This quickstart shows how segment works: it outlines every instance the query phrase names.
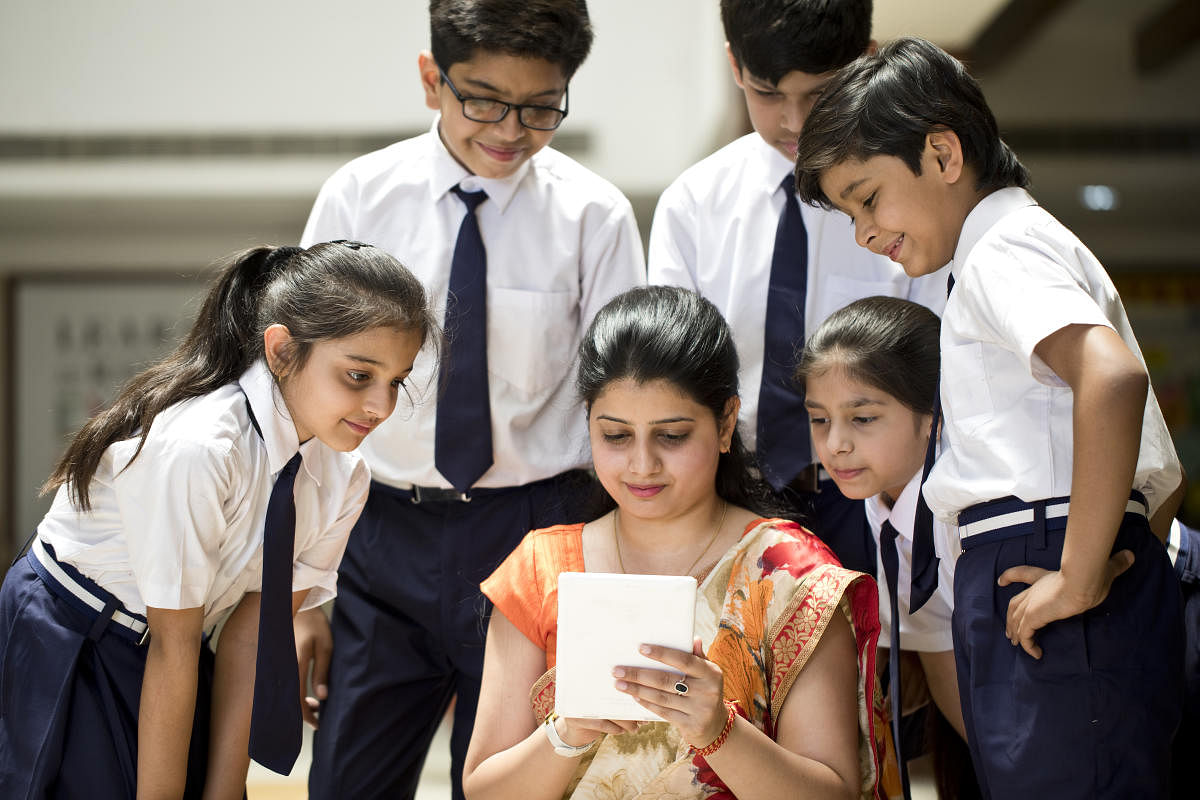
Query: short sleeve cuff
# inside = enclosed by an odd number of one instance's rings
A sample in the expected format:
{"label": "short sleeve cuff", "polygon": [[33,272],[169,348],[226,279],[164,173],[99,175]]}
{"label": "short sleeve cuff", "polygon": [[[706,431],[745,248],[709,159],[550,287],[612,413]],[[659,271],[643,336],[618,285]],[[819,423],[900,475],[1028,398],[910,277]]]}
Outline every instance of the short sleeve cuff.
{"label": "short sleeve cuff", "polygon": [[[915,631],[901,630],[902,649],[917,652],[942,652],[952,650],[953,646],[952,632],[947,621],[945,630]],[[890,647],[890,632],[887,626],[881,626],[880,634],[878,643],[879,647]]]}
{"label": "short sleeve cuff", "polygon": [[139,609],[127,609],[136,613],[143,613],[150,607],[169,610],[180,610],[204,607],[206,603],[207,586],[197,585],[181,585],[168,583],[142,582],[138,581],[138,590],[147,608]]}
{"label": "short sleeve cuff", "polygon": [[545,650],[546,638],[538,623],[535,609],[539,608],[542,600],[540,588],[534,576],[534,562],[531,538],[528,534],[522,542],[480,586],[482,592],[505,617],[516,628],[533,643]]}
{"label": "short sleeve cuff", "polygon": [[293,592],[309,591],[300,610],[306,610],[318,606],[336,597],[337,572],[316,568],[298,561],[294,566],[293,573]]}

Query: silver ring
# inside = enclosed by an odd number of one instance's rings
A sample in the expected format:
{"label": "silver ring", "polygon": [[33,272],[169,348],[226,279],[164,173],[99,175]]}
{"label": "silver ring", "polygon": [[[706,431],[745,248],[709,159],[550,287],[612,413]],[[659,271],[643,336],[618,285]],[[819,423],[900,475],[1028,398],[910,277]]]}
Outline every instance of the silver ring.
{"label": "silver ring", "polygon": [[686,695],[689,689],[688,685],[681,679],[675,683],[674,688],[675,692],[679,695]]}

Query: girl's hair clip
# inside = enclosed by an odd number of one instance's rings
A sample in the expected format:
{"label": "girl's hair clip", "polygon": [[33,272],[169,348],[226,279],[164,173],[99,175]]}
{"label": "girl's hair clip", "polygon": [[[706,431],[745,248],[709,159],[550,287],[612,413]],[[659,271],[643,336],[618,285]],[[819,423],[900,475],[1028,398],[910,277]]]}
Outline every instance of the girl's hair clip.
{"label": "girl's hair clip", "polygon": [[334,240],[329,243],[334,244],[339,244],[350,248],[356,251],[364,247],[368,248],[373,247],[373,245],[354,240],[341,239],[337,240]]}

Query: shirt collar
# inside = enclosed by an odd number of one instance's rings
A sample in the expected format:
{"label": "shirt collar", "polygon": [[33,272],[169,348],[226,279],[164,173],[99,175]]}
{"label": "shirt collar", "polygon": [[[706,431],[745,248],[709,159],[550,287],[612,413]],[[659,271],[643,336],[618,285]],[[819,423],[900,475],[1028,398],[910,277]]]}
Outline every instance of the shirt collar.
{"label": "shirt collar", "polygon": [[880,493],[867,499],[869,515],[881,525],[883,521],[889,521],[901,537],[912,540],[917,500],[921,487],[922,472],[918,471],[905,487],[890,509],[886,506]]}
{"label": "shirt collar", "polygon": [[1025,189],[1018,187],[1009,187],[994,191],[982,199],[970,212],[964,221],[955,250],[952,267],[956,280],[959,276],[959,271],[974,247],[995,224],[1010,213],[1024,207],[1037,205],[1036,201]]}
{"label": "shirt collar", "polygon": [[765,191],[772,195],[778,191],[785,176],[795,171],[795,164],[783,156],[780,152],[770,145],[756,131],[746,135],[752,137],[753,151],[757,157],[754,161],[750,162],[749,168],[759,172],[746,175],[747,179],[763,186]]}
{"label": "shirt collar", "polygon": [[[273,475],[278,473],[297,452],[301,452],[303,468],[319,487],[323,476],[322,461],[317,452],[321,444],[315,436],[301,446],[295,426],[277,385],[264,360],[259,358],[237,380],[249,403],[262,434],[261,439],[267,451],[269,469]],[[251,432],[255,438],[259,438],[258,432]]]}
{"label": "shirt collar", "polygon": [[510,176],[503,178],[483,178],[473,174],[459,163],[445,146],[437,129],[441,118],[439,114],[433,122],[430,133],[432,156],[431,162],[430,189],[435,202],[439,202],[455,186],[461,184],[465,191],[485,190],[488,195],[488,203],[503,214],[532,165],[532,158],[528,159]]}

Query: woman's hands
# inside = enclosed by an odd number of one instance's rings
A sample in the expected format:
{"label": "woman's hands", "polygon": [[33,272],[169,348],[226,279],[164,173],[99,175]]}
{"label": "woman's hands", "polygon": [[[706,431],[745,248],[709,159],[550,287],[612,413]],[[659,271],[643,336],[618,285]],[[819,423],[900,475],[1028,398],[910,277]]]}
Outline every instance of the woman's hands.
{"label": "woman's hands", "polygon": [[636,721],[558,717],[555,722],[555,727],[563,741],[567,744],[578,747],[591,743],[604,734],[619,734],[636,731],[640,723]]}
{"label": "woman's hands", "polygon": [[[633,696],[643,706],[677,727],[686,741],[698,749],[705,747],[720,735],[726,723],[728,711],[723,701],[723,675],[719,666],[704,657],[701,641],[697,636],[691,653],[654,645],[642,645],[640,653],[669,667],[672,671],[634,667],[616,667],[613,672],[617,689]],[[687,688],[682,692],[676,690],[677,683]]]}

